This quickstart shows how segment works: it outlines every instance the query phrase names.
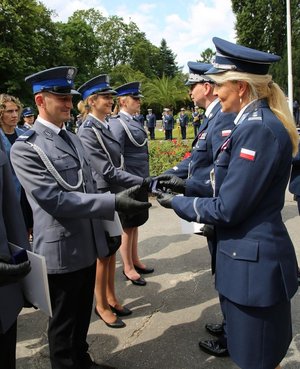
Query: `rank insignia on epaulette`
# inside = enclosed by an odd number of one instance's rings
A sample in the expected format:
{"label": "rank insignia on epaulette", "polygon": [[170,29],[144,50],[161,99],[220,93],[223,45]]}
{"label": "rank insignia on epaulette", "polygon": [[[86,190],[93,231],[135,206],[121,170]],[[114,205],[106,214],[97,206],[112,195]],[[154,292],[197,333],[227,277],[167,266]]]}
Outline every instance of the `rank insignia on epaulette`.
{"label": "rank insignia on epaulette", "polygon": [[93,125],[93,123],[89,120],[85,122],[84,123],[84,127],[92,127]]}
{"label": "rank insignia on epaulette", "polygon": [[19,136],[18,137],[16,140],[17,141],[25,141],[30,137],[36,133],[34,130],[28,130],[26,131]]}

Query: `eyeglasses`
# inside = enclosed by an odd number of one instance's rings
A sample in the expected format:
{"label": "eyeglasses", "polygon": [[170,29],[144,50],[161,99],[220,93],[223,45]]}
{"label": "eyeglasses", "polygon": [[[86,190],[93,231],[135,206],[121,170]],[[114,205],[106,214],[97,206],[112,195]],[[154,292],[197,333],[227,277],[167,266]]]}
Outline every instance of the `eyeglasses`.
{"label": "eyeglasses", "polygon": [[132,99],[137,101],[141,99],[140,97],[136,96],[130,96]]}

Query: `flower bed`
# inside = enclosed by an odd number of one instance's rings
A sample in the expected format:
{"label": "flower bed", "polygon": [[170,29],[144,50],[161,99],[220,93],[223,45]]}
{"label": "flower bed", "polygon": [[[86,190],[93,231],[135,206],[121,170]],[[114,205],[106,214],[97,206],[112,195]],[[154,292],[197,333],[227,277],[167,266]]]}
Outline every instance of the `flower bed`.
{"label": "flower bed", "polygon": [[166,170],[171,168],[190,154],[189,154],[191,146],[190,143],[181,141],[175,139],[171,141],[158,140],[149,142],[149,151],[150,171],[150,175],[154,176],[158,175],[162,173]]}

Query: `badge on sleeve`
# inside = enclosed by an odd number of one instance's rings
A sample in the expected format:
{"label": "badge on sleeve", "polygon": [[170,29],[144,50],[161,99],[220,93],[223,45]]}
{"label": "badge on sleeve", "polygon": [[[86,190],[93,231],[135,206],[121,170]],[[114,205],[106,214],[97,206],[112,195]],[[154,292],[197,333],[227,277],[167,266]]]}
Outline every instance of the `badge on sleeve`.
{"label": "badge on sleeve", "polygon": [[254,161],[256,153],[255,151],[244,148],[241,148],[240,155],[240,157],[247,160]]}
{"label": "badge on sleeve", "polygon": [[227,130],[222,130],[222,137],[226,137],[230,135],[231,134],[231,130],[229,129]]}

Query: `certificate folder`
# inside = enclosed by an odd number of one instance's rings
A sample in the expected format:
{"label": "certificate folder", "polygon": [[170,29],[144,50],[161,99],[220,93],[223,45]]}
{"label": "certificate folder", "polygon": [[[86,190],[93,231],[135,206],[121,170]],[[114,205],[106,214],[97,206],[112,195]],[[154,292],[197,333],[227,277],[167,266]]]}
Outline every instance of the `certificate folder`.
{"label": "certificate folder", "polygon": [[[34,253],[26,249],[29,261],[30,260],[31,265],[31,270],[29,274],[24,278],[21,281],[22,290],[26,299],[32,304],[38,308],[52,318],[52,311],[49,291],[47,270],[44,256]],[[19,246],[9,243],[10,248],[12,252],[16,252],[21,249]]]}

